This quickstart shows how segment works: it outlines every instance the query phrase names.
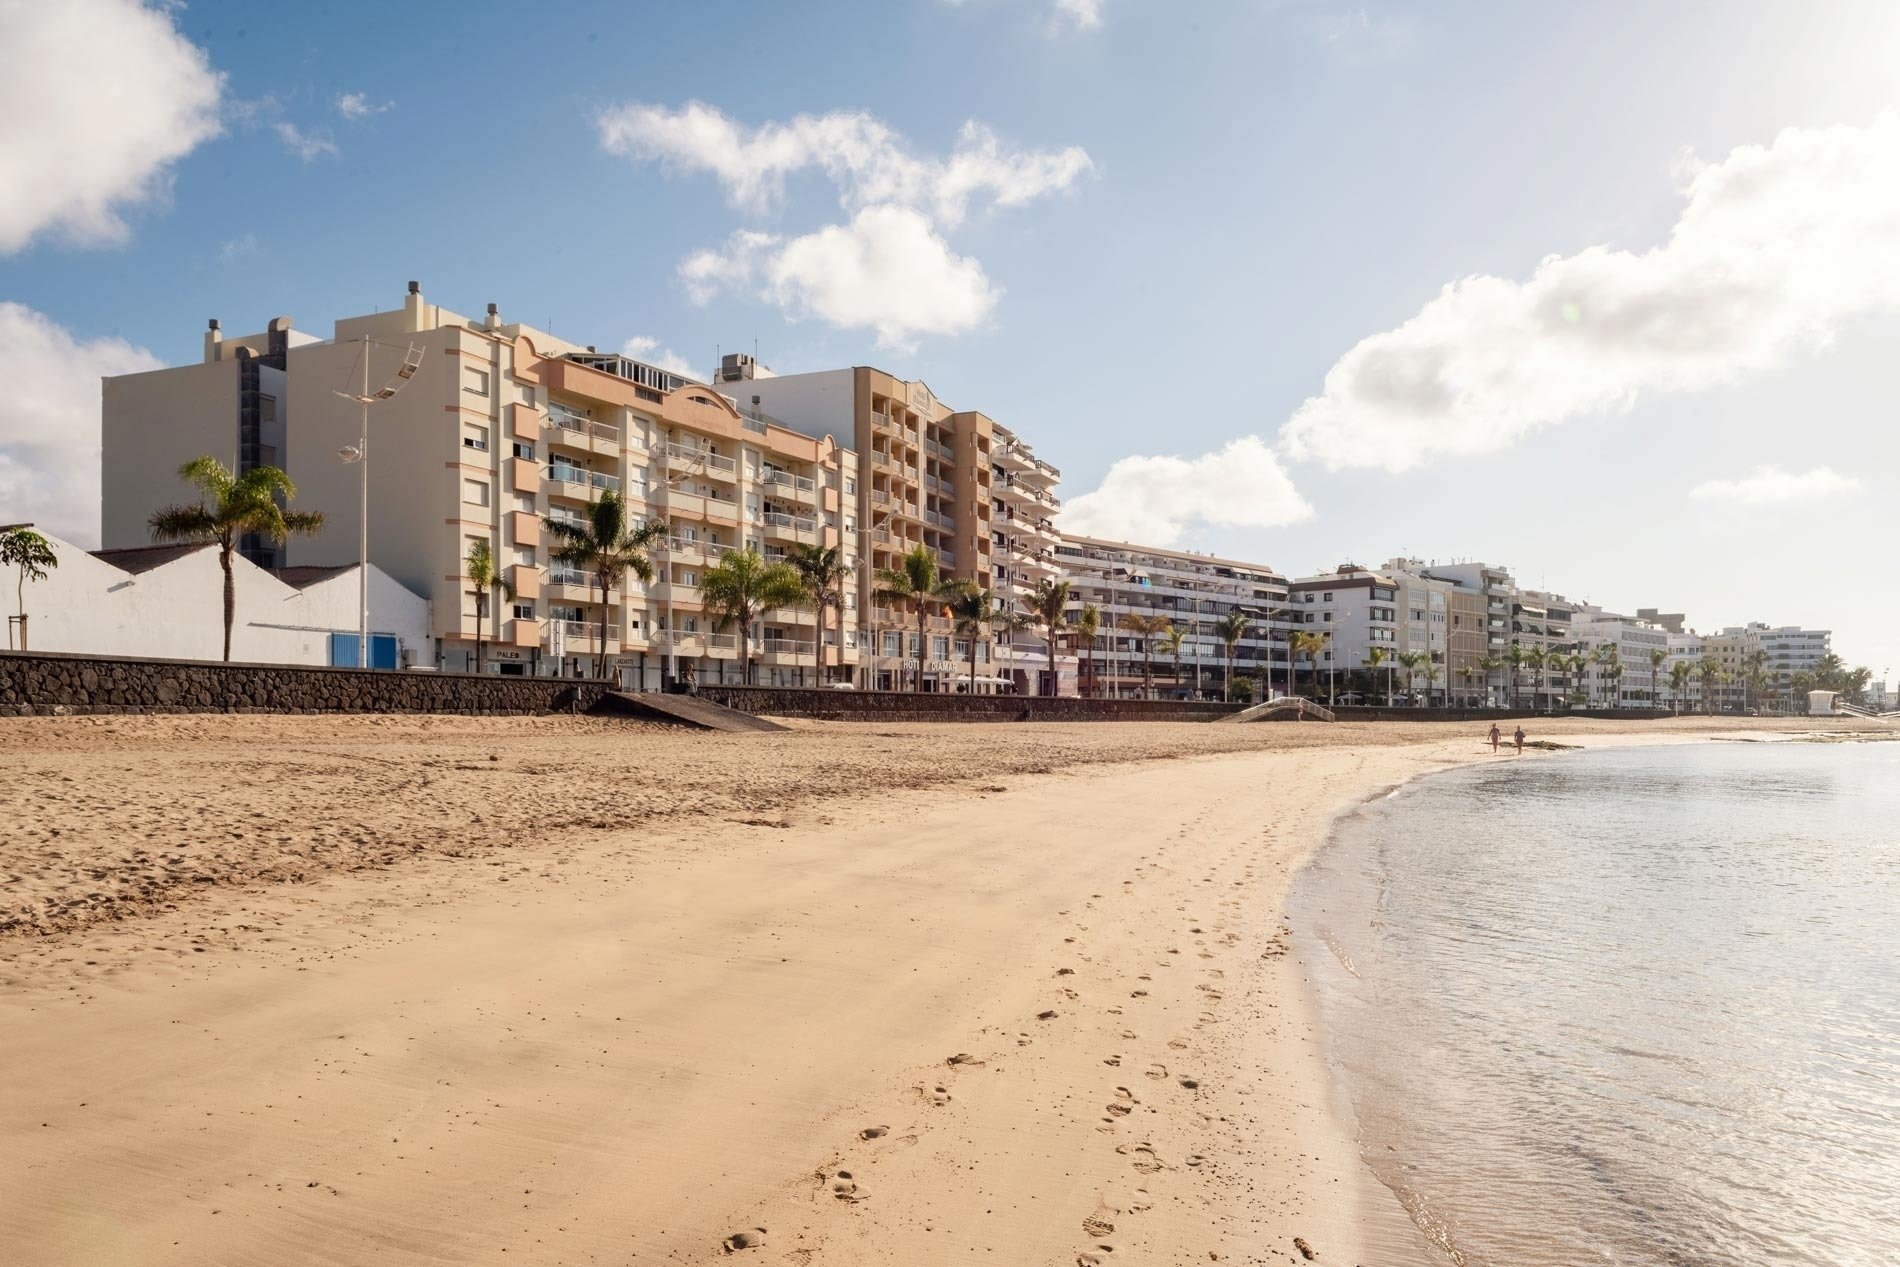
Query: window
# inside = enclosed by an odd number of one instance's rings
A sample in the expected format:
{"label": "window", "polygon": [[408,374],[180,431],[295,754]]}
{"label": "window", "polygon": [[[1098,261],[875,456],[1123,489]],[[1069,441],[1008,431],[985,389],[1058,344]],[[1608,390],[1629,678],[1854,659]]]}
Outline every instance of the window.
{"label": "window", "polygon": [[855,478],[847,476],[844,480],[844,491],[846,495],[855,495],[857,491],[857,482]]}
{"label": "window", "polygon": [[465,448],[486,453],[489,447],[489,431],[488,427],[472,424],[464,424],[462,443]]}
{"label": "window", "polygon": [[1334,598],[1333,592],[1325,592],[1323,596],[1323,601],[1328,602],[1332,602]]}
{"label": "window", "polygon": [[514,619],[533,619],[535,615],[535,604],[531,601],[517,602],[513,605],[512,614]]}
{"label": "window", "polygon": [[1324,622],[1331,623],[1333,618],[1333,612],[1326,612],[1322,614]]}
{"label": "window", "polygon": [[901,634],[895,631],[886,631],[883,636],[884,644],[882,654],[886,657],[894,658],[902,655]]}
{"label": "window", "polygon": [[487,371],[473,368],[464,368],[463,389],[466,393],[484,397],[489,394],[489,375]]}
{"label": "window", "polygon": [[487,481],[474,479],[465,479],[463,498],[464,504],[486,507],[490,504],[490,487]]}
{"label": "window", "polygon": [[939,661],[949,659],[949,638],[941,636],[933,636],[931,643],[931,657]]}
{"label": "window", "polygon": [[531,442],[515,441],[512,446],[512,452],[514,457],[533,461],[536,456],[535,447]]}

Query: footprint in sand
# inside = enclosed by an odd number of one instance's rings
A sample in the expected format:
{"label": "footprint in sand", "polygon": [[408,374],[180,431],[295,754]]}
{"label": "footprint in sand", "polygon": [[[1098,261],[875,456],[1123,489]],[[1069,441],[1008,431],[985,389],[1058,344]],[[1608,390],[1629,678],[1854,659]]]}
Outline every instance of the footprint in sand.
{"label": "footprint in sand", "polygon": [[1145,1072],[1145,1076],[1154,1080],[1163,1080],[1169,1075],[1166,1066],[1157,1063],[1149,1065]]}
{"label": "footprint in sand", "polygon": [[865,1128],[858,1133],[860,1139],[866,1141],[878,1139],[887,1135],[889,1131],[888,1126],[879,1125]]}
{"label": "footprint in sand", "polygon": [[1200,1085],[1199,1081],[1195,1079],[1187,1077],[1178,1078],[1179,1085],[1186,1089],[1192,1090],[1197,1089]]}
{"label": "footprint in sand", "polygon": [[1185,1050],[1190,1046],[1186,1040],[1178,1038],[1173,1038],[1168,1041],[1167,1046],[1173,1050]]}
{"label": "footprint in sand", "polygon": [[856,1203],[866,1199],[868,1194],[861,1189],[854,1179],[851,1172],[846,1170],[839,1170],[830,1178],[829,1189],[834,1199],[849,1203]]}
{"label": "footprint in sand", "polygon": [[1081,1227],[1084,1233],[1091,1238],[1100,1238],[1112,1234],[1115,1229],[1114,1224],[1105,1217],[1106,1207],[1098,1206],[1097,1211],[1082,1220]]}
{"label": "footprint in sand", "polygon": [[1095,1248],[1096,1252],[1085,1252],[1078,1254],[1077,1260],[1078,1267],[1099,1267],[1108,1260],[1105,1256],[1113,1252],[1113,1246],[1106,1244],[1098,1244]]}
{"label": "footprint in sand", "polygon": [[745,1249],[763,1247],[766,1242],[766,1229],[759,1227],[733,1233],[722,1241],[722,1247],[725,1253],[731,1253]]}

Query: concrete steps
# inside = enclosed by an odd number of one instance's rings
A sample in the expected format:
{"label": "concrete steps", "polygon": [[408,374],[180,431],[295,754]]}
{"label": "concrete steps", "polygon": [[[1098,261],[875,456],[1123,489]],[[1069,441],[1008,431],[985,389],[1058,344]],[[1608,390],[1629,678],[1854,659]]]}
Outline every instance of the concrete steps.
{"label": "concrete steps", "polygon": [[593,713],[623,716],[669,723],[712,732],[741,733],[783,732],[789,729],[780,724],[690,695],[679,694],[608,692],[589,710]]}

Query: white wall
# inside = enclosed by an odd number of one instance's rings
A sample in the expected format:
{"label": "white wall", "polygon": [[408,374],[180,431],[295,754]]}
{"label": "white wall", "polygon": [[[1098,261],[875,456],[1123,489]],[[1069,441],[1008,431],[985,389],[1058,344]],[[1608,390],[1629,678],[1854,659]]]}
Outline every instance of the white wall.
{"label": "white wall", "polygon": [[[44,580],[26,584],[23,598],[29,619],[30,650],[140,657],[216,660],[222,656],[222,575],[215,547],[203,548],[141,573],[127,573],[64,541],[50,537],[60,564]],[[238,556],[233,559],[236,599],[231,658],[251,662],[320,665],[329,664],[329,634],[358,629],[357,579],[353,569],[298,590]],[[371,567],[371,631],[395,634],[418,667],[434,666],[426,602]],[[17,615],[15,569],[0,574],[0,596],[7,615]]]}

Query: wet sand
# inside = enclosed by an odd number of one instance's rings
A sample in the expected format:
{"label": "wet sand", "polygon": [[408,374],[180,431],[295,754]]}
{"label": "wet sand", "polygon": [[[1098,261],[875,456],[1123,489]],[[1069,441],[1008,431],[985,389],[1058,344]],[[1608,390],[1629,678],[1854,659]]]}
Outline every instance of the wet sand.
{"label": "wet sand", "polygon": [[[1471,725],[800,726],[787,736],[702,736],[577,719],[53,718],[0,723],[0,1061],[0,1243],[18,1264],[688,1262],[857,1263],[1290,1261],[1298,1237],[1327,1262],[1357,1262],[1372,1187],[1334,1102],[1281,914],[1290,877],[1341,808],[1418,772],[1488,756]],[[1699,734],[1706,720],[1553,724],[1543,738],[1636,743]]]}

